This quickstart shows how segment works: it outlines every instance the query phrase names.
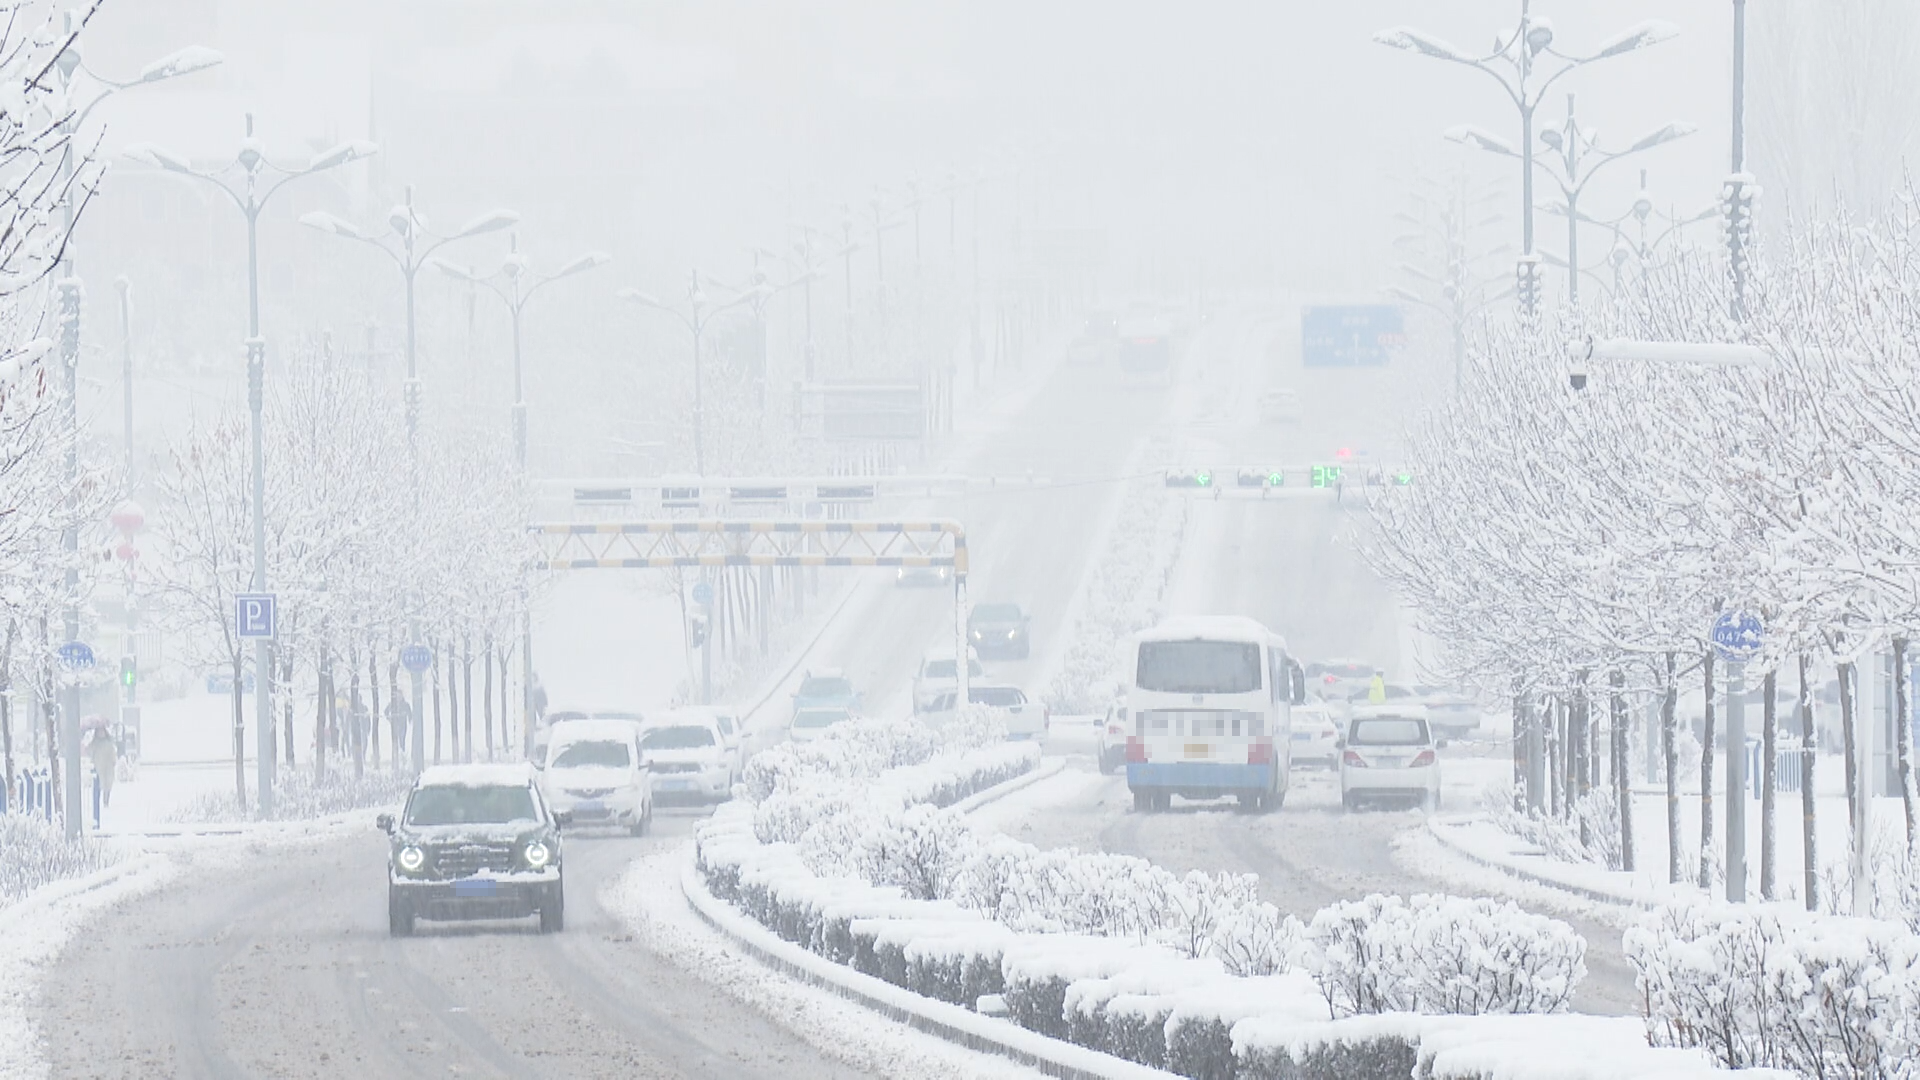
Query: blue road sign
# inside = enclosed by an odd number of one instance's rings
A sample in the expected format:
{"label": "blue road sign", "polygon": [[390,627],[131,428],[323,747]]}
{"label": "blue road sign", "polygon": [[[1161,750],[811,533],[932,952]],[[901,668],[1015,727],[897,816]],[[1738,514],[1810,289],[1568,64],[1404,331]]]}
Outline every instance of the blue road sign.
{"label": "blue road sign", "polygon": [[236,636],[242,640],[270,639],[275,637],[277,598],[274,594],[238,594],[235,598],[235,618]]}
{"label": "blue road sign", "polygon": [[413,644],[402,647],[399,654],[401,664],[409,673],[418,674],[426,672],[432,665],[433,655],[430,649],[423,645]]}
{"label": "blue road sign", "polygon": [[95,656],[90,646],[82,642],[75,641],[61,644],[56,651],[62,665],[70,670],[77,671],[89,670],[95,666]]}
{"label": "blue road sign", "polygon": [[695,603],[704,606],[711,605],[713,597],[713,591],[711,586],[706,580],[695,583],[692,589],[692,598]]}
{"label": "blue road sign", "polygon": [[1716,617],[1711,632],[1711,641],[1716,652],[1724,661],[1737,662],[1748,660],[1758,653],[1762,644],[1763,625],[1759,617],[1745,612],[1725,612]]}
{"label": "blue road sign", "polygon": [[1404,315],[1400,307],[1389,305],[1325,306],[1303,308],[1302,315],[1302,364],[1306,367],[1344,367],[1385,366],[1390,360],[1390,351],[1405,345]]}

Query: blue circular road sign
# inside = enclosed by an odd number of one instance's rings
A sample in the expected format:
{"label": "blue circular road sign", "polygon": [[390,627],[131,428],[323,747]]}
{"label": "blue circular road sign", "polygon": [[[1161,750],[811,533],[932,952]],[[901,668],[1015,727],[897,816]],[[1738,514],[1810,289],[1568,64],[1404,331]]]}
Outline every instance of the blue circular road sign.
{"label": "blue circular road sign", "polygon": [[692,598],[695,603],[705,606],[711,604],[713,597],[713,591],[711,586],[706,580],[695,583],[692,589]]}
{"label": "blue circular road sign", "polygon": [[414,674],[424,673],[431,667],[433,659],[432,651],[424,645],[413,644],[402,647],[400,651],[400,662],[407,671]]}
{"label": "blue circular road sign", "polygon": [[1763,624],[1759,617],[1745,612],[1725,612],[1716,617],[1711,633],[1713,648],[1724,661],[1737,662],[1748,660],[1760,651],[1762,646]]}
{"label": "blue circular road sign", "polygon": [[63,644],[57,648],[57,654],[62,664],[68,669],[77,671],[90,669],[95,666],[95,656],[90,646],[82,642],[75,641]]}

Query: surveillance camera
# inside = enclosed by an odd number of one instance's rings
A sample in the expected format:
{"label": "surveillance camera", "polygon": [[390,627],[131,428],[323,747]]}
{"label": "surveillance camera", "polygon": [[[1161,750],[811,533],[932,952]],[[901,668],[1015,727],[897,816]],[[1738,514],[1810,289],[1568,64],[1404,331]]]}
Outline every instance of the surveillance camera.
{"label": "surveillance camera", "polygon": [[1568,379],[1571,389],[1576,392],[1583,391],[1587,385],[1588,375],[1584,370],[1569,370]]}
{"label": "surveillance camera", "polygon": [[1578,392],[1585,389],[1588,379],[1588,368],[1595,351],[1593,338],[1589,335],[1568,343],[1567,352],[1567,372],[1569,385],[1573,391]]}

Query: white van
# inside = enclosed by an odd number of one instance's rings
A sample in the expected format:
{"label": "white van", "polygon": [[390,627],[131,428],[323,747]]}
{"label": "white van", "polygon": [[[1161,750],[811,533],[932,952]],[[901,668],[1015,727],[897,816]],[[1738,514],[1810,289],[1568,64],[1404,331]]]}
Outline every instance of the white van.
{"label": "white van", "polygon": [[[942,693],[952,694],[957,689],[957,667],[955,651],[951,648],[931,650],[923,657],[914,677],[912,687],[913,710],[917,713],[928,710]],[[969,646],[967,653],[970,682],[981,680],[985,675],[976,650]]]}

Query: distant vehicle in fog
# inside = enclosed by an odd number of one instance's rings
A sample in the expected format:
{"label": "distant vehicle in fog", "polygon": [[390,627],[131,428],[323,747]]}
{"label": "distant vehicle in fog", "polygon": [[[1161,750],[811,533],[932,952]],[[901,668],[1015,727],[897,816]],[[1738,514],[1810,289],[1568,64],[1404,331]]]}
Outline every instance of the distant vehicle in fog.
{"label": "distant vehicle in fog", "polygon": [[735,774],[734,760],[712,718],[684,712],[663,725],[648,728],[641,737],[641,748],[649,763],[655,797],[723,800],[729,797]]}
{"label": "distant vehicle in fog", "polygon": [[794,713],[813,708],[838,708],[850,711],[859,706],[861,695],[855,690],[851,681],[839,668],[826,668],[807,673],[792,696]]}
{"label": "distant vehicle in fog", "polygon": [[1341,726],[1330,706],[1324,702],[1296,706],[1292,712],[1292,735],[1294,764],[1313,763],[1332,768],[1338,765],[1339,753],[1337,748]]}
{"label": "distant vehicle in fog", "polygon": [[1126,758],[1126,744],[1130,726],[1128,710],[1124,700],[1110,704],[1100,724],[1097,747],[1097,763],[1101,773],[1109,774],[1124,766]]}
{"label": "distant vehicle in fog", "polygon": [[896,585],[904,587],[935,587],[949,584],[953,580],[951,567],[938,566],[936,567],[899,567],[896,571]]}
{"label": "distant vehicle in fog", "polygon": [[1308,664],[1304,669],[1310,693],[1325,700],[1346,701],[1356,685],[1363,693],[1369,682],[1378,671],[1373,665],[1353,660],[1336,659]]}
{"label": "distant vehicle in fog", "polygon": [[1029,617],[1016,603],[988,603],[978,605],[968,615],[968,636],[971,647],[984,657],[1026,659],[1030,656]]}
{"label": "distant vehicle in fog", "polygon": [[1276,388],[1263,393],[1258,402],[1260,422],[1267,425],[1291,424],[1299,422],[1303,416],[1298,392],[1288,388]]}
{"label": "distant vehicle in fog", "polygon": [[820,739],[834,726],[852,719],[852,713],[845,707],[826,706],[800,709],[795,712],[788,726],[788,740],[795,743],[804,743]]}
{"label": "distant vehicle in fog", "polygon": [[[954,651],[950,648],[933,650],[924,656],[914,678],[912,690],[913,709],[917,713],[928,709],[941,693],[953,694],[957,686],[957,664]],[[984,679],[984,673],[977,650],[968,648],[968,669],[970,681]]]}
{"label": "distant vehicle in fog", "polygon": [[[1042,737],[1050,728],[1050,711],[1043,704],[1029,700],[1024,691],[1014,686],[995,684],[974,684],[969,687],[968,702],[993,710],[1002,716],[1010,739],[1032,739]],[[932,719],[955,713],[957,690],[950,690],[937,696],[925,714]]]}
{"label": "distant vehicle in fog", "polygon": [[1092,364],[1108,362],[1114,356],[1118,339],[1119,325],[1117,318],[1111,312],[1099,311],[1088,315],[1079,334],[1069,343],[1066,356],[1069,363],[1082,364]]}
{"label": "distant vehicle in fog", "polygon": [[588,719],[569,722],[554,731],[545,755],[538,761],[540,791],[553,810],[570,812],[576,824],[602,824],[627,829],[634,835],[644,835],[652,819],[651,779],[641,746],[639,729],[626,721]]}
{"label": "distant vehicle in fog", "polygon": [[621,721],[638,726],[644,723],[645,717],[641,711],[628,708],[581,706],[551,708],[545,715],[534,733],[533,750],[530,760],[534,762],[544,762],[554,730],[563,725],[584,720],[606,720]]}
{"label": "distant vehicle in fog", "polygon": [[1115,352],[1118,369],[1124,381],[1163,384],[1170,380],[1175,357],[1175,328],[1172,320],[1164,315],[1136,315],[1121,322]]}

